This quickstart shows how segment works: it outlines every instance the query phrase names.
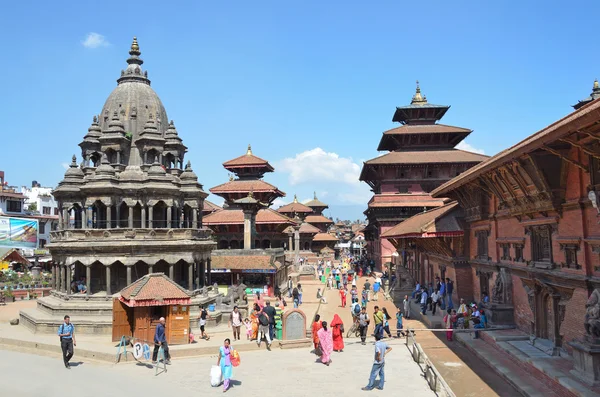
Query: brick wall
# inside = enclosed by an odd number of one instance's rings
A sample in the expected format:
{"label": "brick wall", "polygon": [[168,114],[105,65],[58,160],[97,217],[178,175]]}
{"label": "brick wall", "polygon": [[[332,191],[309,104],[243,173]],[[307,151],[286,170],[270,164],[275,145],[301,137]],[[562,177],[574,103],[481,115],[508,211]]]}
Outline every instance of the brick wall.
{"label": "brick wall", "polygon": [[514,314],[515,322],[518,328],[528,333],[533,332],[532,327],[532,323],[534,320],[534,316],[528,301],[528,296],[522,284],[520,277],[512,275],[513,296]]}

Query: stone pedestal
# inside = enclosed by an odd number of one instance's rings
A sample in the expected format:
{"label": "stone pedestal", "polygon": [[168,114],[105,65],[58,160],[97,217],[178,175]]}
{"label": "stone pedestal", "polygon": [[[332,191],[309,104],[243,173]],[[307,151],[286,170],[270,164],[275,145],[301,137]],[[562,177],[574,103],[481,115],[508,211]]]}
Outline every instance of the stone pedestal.
{"label": "stone pedestal", "polygon": [[589,338],[584,341],[573,341],[568,343],[573,349],[572,353],[573,355],[574,369],[570,371],[572,374],[589,385],[594,386],[600,386],[600,340]]}
{"label": "stone pedestal", "polygon": [[489,303],[484,305],[484,309],[487,319],[490,325],[514,325],[514,307],[511,305],[501,304]]}
{"label": "stone pedestal", "polygon": [[31,270],[32,274],[32,278],[35,280],[39,280],[41,277],[41,267],[37,266],[34,266]]}

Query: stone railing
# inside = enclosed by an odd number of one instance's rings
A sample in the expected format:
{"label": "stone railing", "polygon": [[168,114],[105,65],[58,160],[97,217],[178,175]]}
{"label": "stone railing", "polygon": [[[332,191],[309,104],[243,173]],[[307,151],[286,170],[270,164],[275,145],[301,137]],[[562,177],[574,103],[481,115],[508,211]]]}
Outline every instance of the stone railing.
{"label": "stone railing", "polygon": [[178,240],[191,239],[202,239],[200,240],[211,239],[212,232],[209,228],[195,229],[144,229],[138,228],[134,229],[122,228],[116,228],[112,229],[72,229],[50,232],[51,242],[93,239],[95,240],[104,238],[117,239],[163,239],[167,240],[174,239]]}

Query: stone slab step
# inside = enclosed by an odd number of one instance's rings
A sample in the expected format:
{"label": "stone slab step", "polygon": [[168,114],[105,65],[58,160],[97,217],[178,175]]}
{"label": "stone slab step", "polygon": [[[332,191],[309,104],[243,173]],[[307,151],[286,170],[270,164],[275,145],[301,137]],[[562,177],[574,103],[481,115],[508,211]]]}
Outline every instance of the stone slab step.
{"label": "stone slab step", "polygon": [[473,339],[467,334],[463,334],[455,333],[455,339],[463,344],[473,353],[501,376],[524,396],[529,397],[557,397],[560,396],[547,386],[529,374],[525,373],[521,368],[481,339]]}

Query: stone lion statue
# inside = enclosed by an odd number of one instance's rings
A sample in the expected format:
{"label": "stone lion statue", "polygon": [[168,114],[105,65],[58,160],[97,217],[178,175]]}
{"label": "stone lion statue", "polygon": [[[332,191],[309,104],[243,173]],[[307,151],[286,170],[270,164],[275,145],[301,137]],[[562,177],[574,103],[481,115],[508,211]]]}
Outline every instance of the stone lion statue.
{"label": "stone lion statue", "polygon": [[592,336],[596,338],[600,338],[600,289],[595,289],[589,298],[586,304],[586,312],[584,324],[585,329],[588,335]]}

